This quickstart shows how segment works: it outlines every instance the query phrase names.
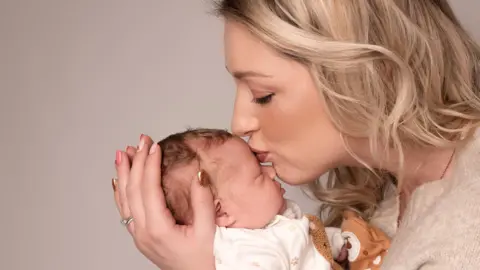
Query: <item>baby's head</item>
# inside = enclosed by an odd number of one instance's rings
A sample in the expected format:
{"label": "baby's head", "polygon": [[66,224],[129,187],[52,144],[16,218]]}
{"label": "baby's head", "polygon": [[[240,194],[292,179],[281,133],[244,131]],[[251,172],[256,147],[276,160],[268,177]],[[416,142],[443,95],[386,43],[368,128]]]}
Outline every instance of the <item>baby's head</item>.
{"label": "baby's head", "polygon": [[194,129],[170,135],[158,143],[162,150],[162,187],[165,193],[167,204],[178,224],[192,224],[193,214],[190,199],[190,189],[191,181],[198,181],[199,172],[204,181],[210,186],[214,195],[214,201],[216,212],[216,225],[223,227],[230,227],[255,229],[264,227],[278,214],[285,209],[284,191],[278,182],[274,180],[275,173],[273,168],[260,166],[257,160],[247,144],[241,139],[223,130],[211,129]]}

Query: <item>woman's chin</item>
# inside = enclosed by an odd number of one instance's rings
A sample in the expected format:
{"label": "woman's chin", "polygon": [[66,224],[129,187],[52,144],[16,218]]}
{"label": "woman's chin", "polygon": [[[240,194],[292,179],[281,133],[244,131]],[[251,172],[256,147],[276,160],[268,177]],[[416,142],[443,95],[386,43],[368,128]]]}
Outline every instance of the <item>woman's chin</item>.
{"label": "woman's chin", "polygon": [[289,185],[300,185],[307,184],[317,179],[318,179],[318,177],[314,177],[305,175],[306,174],[299,171],[298,171],[286,169],[285,170],[280,166],[276,167],[275,164],[273,166],[276,172],[276,174],[279,180]]}

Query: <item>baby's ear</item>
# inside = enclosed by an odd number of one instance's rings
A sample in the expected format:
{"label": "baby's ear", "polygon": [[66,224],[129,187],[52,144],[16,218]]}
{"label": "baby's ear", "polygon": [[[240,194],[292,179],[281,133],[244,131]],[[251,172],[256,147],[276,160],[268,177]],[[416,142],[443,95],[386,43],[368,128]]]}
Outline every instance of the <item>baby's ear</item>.
{"label": "baby's ear", "polygon": [[216,225],[220,227],[228,227],[232,225],[235,221],[233,216],[232,216],[223,209],[221,201],[222,200],[216,199],[215,198],[214,203],[216,215]]}

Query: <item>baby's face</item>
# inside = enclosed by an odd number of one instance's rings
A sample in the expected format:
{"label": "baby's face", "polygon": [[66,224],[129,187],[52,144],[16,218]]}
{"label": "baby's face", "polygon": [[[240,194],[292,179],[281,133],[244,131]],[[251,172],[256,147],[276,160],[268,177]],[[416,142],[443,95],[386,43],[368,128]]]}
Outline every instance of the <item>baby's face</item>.
{"label": "baby's face", "polygon": [[285,210],[285,200],[283,197],[285,190],[281,187],[280,183],[274,180],[275,172],[272,167],[261,166],[246,143],[241,138],[235,138],[229,140],[222,145],[209,150],[208,156],[212,156],[218,161],[215,170],[215,175],[217,191],[217,209],[221,208],[217,214],[217,225],[228,227],[246,228],[255,229],[264,227],[273,219],[275,215],[279,214]]}

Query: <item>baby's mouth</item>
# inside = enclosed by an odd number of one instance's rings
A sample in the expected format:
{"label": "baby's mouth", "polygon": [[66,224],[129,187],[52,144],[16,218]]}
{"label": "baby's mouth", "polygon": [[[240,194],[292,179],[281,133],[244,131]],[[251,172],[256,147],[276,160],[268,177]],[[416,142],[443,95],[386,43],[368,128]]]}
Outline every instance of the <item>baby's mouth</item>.
{"label": "baby's mouth", "polygon": [[282,195],[284,195],[286,191],[282,186],[281,183],[274,179],[272,179],[279,188],[281,191]]}

